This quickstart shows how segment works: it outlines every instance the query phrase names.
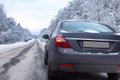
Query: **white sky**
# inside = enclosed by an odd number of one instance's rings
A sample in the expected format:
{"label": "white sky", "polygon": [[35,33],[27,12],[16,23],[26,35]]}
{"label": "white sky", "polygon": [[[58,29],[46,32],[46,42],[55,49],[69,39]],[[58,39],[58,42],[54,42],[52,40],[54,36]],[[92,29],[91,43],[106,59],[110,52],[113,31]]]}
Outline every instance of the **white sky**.
{"label": "white sky", "polygon": [[3,3],[5,7],[6,12],[8,17],[13,17],[16,21],[16,22],[21,24],[23,26],[21,27],[27,28],[34,34],[39,34],[40,30],[49,26],[51,19],[55,17],[55,15],[57,15],[58,10],[65,7],[68,3],[69,1],[73,1],[71,0],[0,0],[0,3]]}

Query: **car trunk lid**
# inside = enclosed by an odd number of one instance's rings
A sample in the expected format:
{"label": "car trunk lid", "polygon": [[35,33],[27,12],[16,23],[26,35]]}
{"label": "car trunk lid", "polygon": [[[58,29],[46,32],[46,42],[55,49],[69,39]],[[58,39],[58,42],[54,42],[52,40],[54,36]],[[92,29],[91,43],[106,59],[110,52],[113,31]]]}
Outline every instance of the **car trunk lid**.
{"label": "car trunk lid", "polygon": [[112,33],[108,34],[102,33],[98,34],[100,33],[64,33],[62,34],[72,47],[73,50],[79,52],[85,52],[100,53],[112,53],[119,52],[120,50],[119,48],[120,44],[120,36],[118,35],[116,35]]}

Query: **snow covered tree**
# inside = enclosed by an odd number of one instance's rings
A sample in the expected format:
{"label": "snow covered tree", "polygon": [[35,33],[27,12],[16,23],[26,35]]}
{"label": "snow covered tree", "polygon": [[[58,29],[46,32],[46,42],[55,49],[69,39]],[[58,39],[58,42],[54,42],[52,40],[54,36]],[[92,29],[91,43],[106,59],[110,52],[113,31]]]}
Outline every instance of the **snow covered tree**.
{"label": "snow covered tree", "polygon": [[31,39],[32,37],[31,32],[30,34],[29,30],[25,29],[23,29],[21,25],[16,23],[17,22],[13,19],[15,18],[9,17],[7,17],[5,12],[4,11],[4,5],[2,4],[0,4],[0,44],[12,43],[20,41],[25,41],[27,39]]}
{"label": "snow covered tree", "polygon": [[62,20],[66,20],[70,19],[75,20],[80,20],[85,21],[98,22],[109,25],[110,26],[116,30],[116,31],[120,32],[120,0],[74,0],[70,2],[69,5],[68,4],[65,8],[61,9],[60,10],[57,15],[55,19],[53,20],[52,21],[51,25],[48,27],[53,27],[54,29],[54,26],[52,25],[57,24],[58,21]]}

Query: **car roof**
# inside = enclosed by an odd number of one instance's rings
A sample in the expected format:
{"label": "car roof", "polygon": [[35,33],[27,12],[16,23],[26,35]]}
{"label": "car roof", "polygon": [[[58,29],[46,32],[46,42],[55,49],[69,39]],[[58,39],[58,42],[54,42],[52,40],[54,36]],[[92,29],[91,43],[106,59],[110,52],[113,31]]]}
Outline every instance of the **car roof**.
{"label": "car roof", "polygon": [[95,21],[89,21],[77,20],[61,20],[58,22],[74,22],[74,21],[78,22],[76,21],[80,22],[84,22],[93,23],[102,24],[102,23]]}

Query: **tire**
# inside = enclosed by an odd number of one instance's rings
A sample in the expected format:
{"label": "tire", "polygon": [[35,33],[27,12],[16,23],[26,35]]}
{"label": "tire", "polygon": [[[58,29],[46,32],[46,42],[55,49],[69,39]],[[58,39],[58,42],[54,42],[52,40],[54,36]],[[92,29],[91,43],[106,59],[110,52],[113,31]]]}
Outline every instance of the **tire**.
{"label": "tire", "polygon": [[48,65],[48,56],[46,52],[45,54],[44,61],[45,65]]}
{"label": "tire", "polygon": [[119,74],[117,73],[107,73],[108,77],[108,80],[119,80]]}

